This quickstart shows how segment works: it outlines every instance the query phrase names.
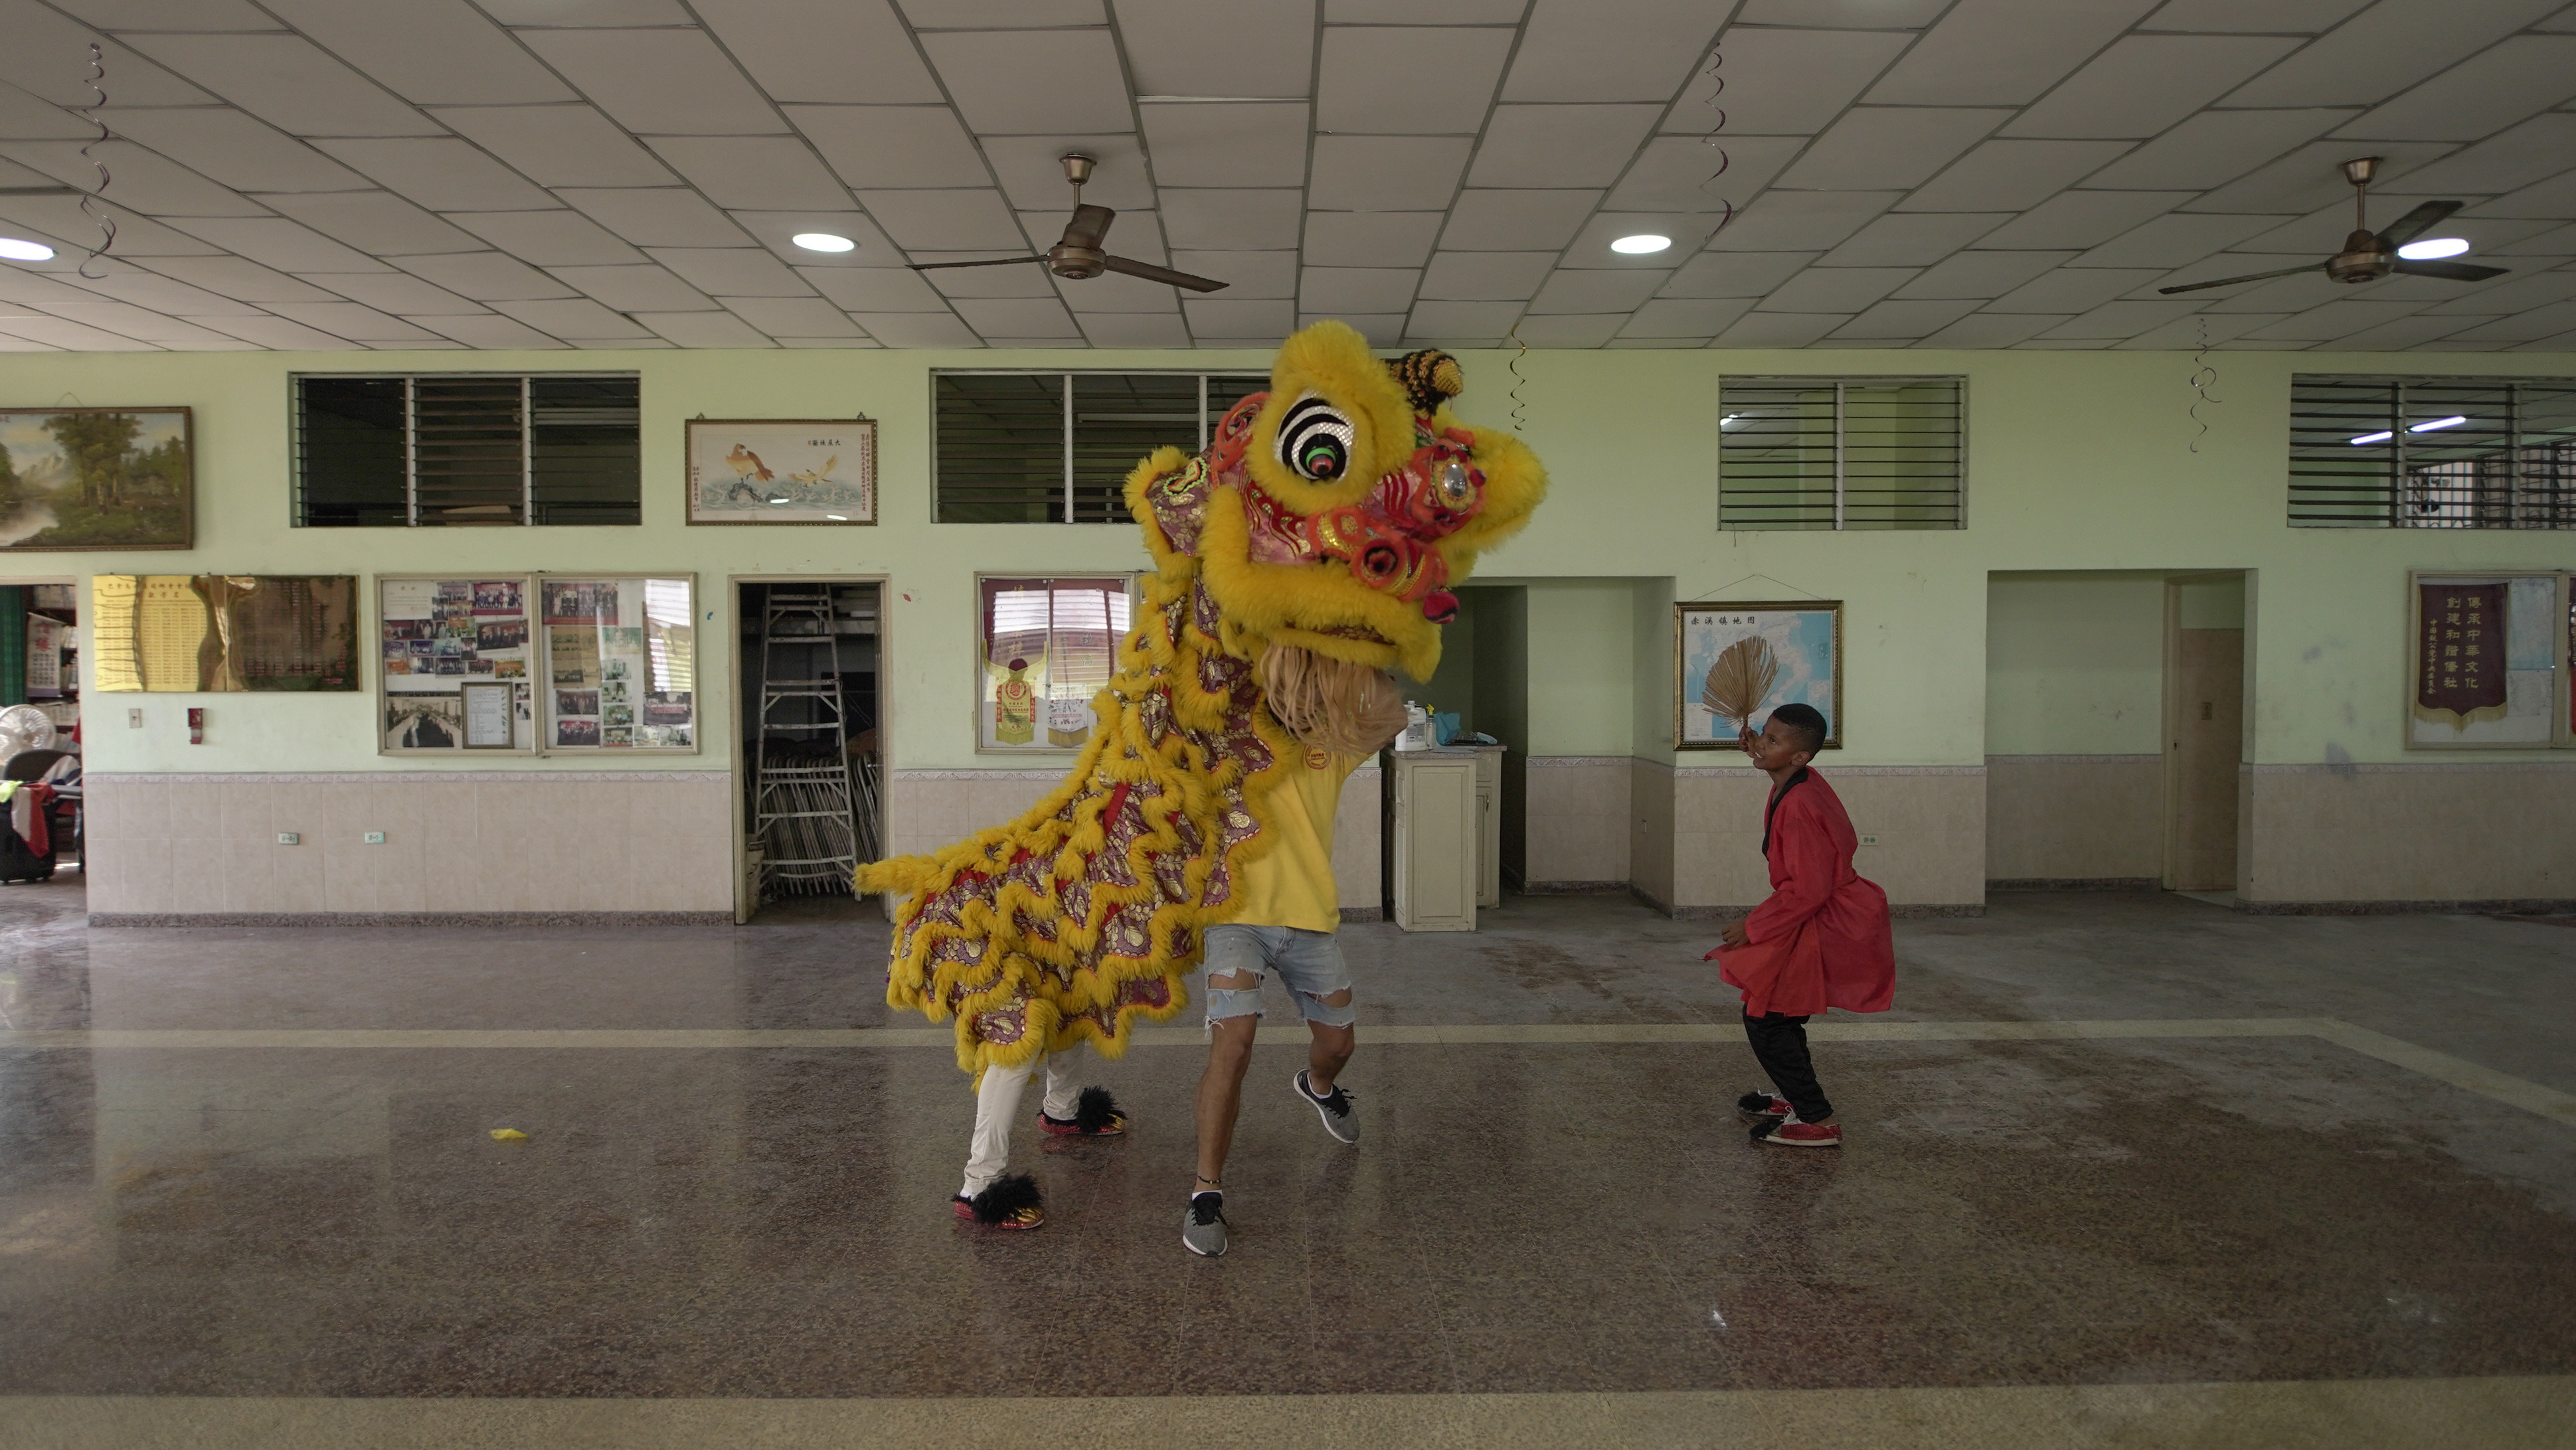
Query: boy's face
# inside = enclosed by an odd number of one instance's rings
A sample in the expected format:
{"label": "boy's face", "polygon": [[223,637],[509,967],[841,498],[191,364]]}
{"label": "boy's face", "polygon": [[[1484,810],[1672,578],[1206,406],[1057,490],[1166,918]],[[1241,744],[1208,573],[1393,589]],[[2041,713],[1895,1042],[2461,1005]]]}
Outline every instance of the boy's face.
{"label": "boy's face", "polygon": [[1773,717],[1767,720],[1759,736],[1750,737],[1746,745],[1747,753],[1758,768],[1768,771],[1788,770],[1810,762],[1813,753],[1807,749]]}

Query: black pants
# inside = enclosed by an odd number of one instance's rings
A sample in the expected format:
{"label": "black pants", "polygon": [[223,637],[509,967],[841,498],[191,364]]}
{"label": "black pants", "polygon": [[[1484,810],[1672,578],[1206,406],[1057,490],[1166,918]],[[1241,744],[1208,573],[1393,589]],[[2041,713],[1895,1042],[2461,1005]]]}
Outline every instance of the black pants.
{"label": "black pants", "polygon": [[1801,1122],[1821,1122],[1834,1112],[1818,1083],[1809,1054],[1805,1028],[1808,1017],[1769,1013],[1760,1018],[1744,1015],[1744,1027],[1751,1049],[1781,1096],[1788,1099]]}

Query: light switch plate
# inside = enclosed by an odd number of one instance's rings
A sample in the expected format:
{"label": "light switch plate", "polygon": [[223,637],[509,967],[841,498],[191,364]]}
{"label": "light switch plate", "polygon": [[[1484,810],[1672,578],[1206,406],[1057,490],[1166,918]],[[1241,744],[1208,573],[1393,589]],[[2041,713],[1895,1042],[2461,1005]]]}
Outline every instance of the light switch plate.
{"label": "light switch plate", "polygon": [[379,845],[386,843],[386,833],[379,831],[371,831],[364,834],[364,844]]}
{"label": "light switch plate", "polygon": [[1859,837],[1859,844],[1866,846],[1874,846],[1879,844],[1879,837],[1874,834],[1864,834]]}
{"label": "light switch plate", "polygon": [[143,726],[143,711],[139,708],[128,708],[127,713],[127,719],[128,727],[138,729]]}
{"label": "light switch plate", "polygon": [[295,845],[300,844],[300,834],[293,832],[280,832],[277,836],[277,842],[282,845]]}

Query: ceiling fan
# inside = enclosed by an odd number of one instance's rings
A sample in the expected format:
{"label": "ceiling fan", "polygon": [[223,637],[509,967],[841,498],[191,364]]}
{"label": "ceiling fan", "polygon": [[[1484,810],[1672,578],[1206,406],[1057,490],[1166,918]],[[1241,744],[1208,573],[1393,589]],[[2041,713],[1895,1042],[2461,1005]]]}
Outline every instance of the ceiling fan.
{"label": "ceiling fan", "polygon": [[1103,252],[1102,247],[1116,213],[1112,208],[1080,203],[1080,191],[1096,165],[1095,157],[1074,152],[1059,158],[1068,179],[1075,188],[1076,208],[1060,240],[1044,254],[979,261],[908,264],[914,271],[1044,262],[1056,276],[1078,280],[1095,278],[1108,271],[1203,292],[1219,291],[1229,284]]}
{"label": "ceiling fan", "polygon": [[2398,256],[2398,249],[2461,209],[2465,203],[2451,200],[2424,202],[2375,235],[2368,229],[2366,219],[2367,188],[2382,158],[2365,157],[2343,163],[2342,170],[2356,190],[2356,229],[2347,237],[2342,251],[2324,262],[2200,283],[2158,289],[2165,296],[2321,270],[2338,282],[2363,283],[2394,273],[2462,281],[2478,281],[2506,274],[2506,269],[2442,260],[2410,260]]}

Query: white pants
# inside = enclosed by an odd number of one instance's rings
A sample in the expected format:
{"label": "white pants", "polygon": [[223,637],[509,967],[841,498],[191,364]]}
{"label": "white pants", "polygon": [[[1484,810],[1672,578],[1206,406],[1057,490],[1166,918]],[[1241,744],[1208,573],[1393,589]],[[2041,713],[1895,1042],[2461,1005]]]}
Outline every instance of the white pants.
{"label": "white pants", "polygon": [[[1016,1066],[987,1068],[979,1089],[977,1111],[961,1195],[971,1198],[1005,1173],[1008,1165],[1012,1127],[1023,1092],[1038,1063],[1036,1059]],[[1047,1066],[1042,1110],[1049,1116],[1065,1121],[1075,1115],[1079,1089],[1071,1064],[1072,1052],[1042,1055]]]}

